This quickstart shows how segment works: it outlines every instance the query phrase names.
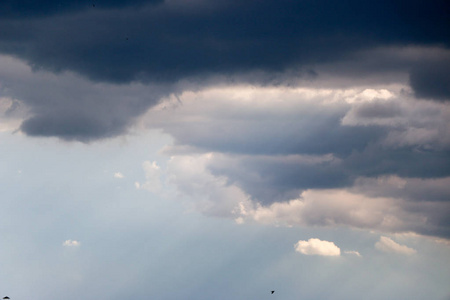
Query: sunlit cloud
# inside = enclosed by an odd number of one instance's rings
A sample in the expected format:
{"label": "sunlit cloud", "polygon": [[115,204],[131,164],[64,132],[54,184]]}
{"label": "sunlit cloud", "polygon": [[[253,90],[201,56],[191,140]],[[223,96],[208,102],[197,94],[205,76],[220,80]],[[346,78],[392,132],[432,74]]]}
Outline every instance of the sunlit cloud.
{"label": "sunlit cloud", "polygon": [[409,255],[414,254],[417,252],[416,250],[406,246],[397,243],[390,238],[385,236],[381,236],[379,241],[375,244],[375,247],[379,250],[383,252],[392,253],[402,254]]}
{"label": "sunlit cloud", "polygon": [[298,241],[294,246],[296,251],[302,254],[307,255],[333,256],[340,256],[341,252],[340,248],[336,246],[333,242],[325,241],[316,238],[312,238],[307,241],[303,240]]}
{"label": "sunlit cloud", "polygon": [[359,257],[363,256],[357,251],[344,251],[344,253],[350,255],[354,255]]}

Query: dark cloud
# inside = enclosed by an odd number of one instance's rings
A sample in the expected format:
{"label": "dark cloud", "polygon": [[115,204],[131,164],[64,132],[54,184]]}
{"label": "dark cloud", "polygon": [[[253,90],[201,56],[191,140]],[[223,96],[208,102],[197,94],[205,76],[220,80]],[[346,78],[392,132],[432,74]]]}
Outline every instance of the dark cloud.
{"label": "dark cloud", "polygon": [[410,83],[415,92],[416,96],[420,98],[431,99],[436,99],[442,101],[450,101],[450,57],[444,59],[427,63],[422,63],[413,68],[410,74]]}
{"label": "dark cloud", "polygon": [[[182,1],[108,1],[66,2],[48,1],[2,1],[0,6],[0,52],[26,61],[35,70],[45,69],[61,74],[65,71],[75,72],[93,81],[126,84],[132,82],[172,84],[180,80],[189,79],[202,86],[205,77],[222,76],[228,80],[244,79],[259,84],[284,82],[286,76],[305,76],[313,80],[321,75],[313,66],[351,61],[357,53],[382,47],[411,45],[448,47],[450,43],[450,24],[447,1],[372,1],[363,3],[356,1],[307,0],[303,1],[284,0],[280,1],[219,1],[212,3],[200,0],[187,4]],[[114,114],[106,122],[94,120],[95,113],[82,113],[66,118],[73,104],[63,97],[57,100],[63,111],[43,108],[39,103],[43,99],[20,99],[30,106],[35,116],[22,125],[23,132],[33,135],[66,137],[60,128],[71,128],[75,119],[84,120],[80,126],[74,126],[70,135],[75,139],[93,139],[123,134],[136,116],[158,101],[145,102],[139,113],[118,117]],[[440,98],[446,93],[446,71],[422,70],[411,74],[411,83],[417,94]],[[337,75],[349,73],[353,76],[367,74],[383,65],[373,62],[361,73],[356,69],[340,67]],[[351,137],[353,133],[348,130],[337,136],[352,143],[366,143]],[[403,61],[386,67],[406,71],[412,65]],[[92,111],[92,102],[81,101],[79,105],[87,105],[83,110]],[[106,115],[107,109],[96,106],[97,112]],[[239,75],[250,74],[265,74],[252,78]],[[429,84],[429,73],[435,84]]]}
{"label": "dark cloud", "polygon": [[401,108],[398,102],[382,100],[374,100],[374,101],[363,103],[356,105],[354,112],[357,118],[366,119],[378,118],[385,119],[396,117],[402,113]]}
{"label": "dark cloud", "polygon": [[[0,90],[1,95],[12,100],[12,104],[4,114],[26,118],[21,127],[22,131],[32,136],[55,136],[65,140],[75,140],[86,142],[115,136],[126,133],[129,127],[136,118],[147,110],[150,106],[155,105],[168,89],[165,85],[156,86],[137,84],[122,85],[102,84],[94,84],[73,74],[67,73],[56,75],[46,72],[39,71],[33,72],[19,61],[4,57],[0,57],[0,63],[5,67],[0,70],[1,85]],[[25,110],[23,103],[27,104],[28,110]]]}
{"label": "dark cloud", "polygon": [[348,186],[352,183],[348,175],[336,160],[326,160],[315,163],[310,161],[315,161],[311,158],[289,157],[246,156],[242,157],[216,159],[208,165],[209,170],[216,176],[226,176],[230,184],[234,184],[238,186],[251,196],[254,200],[263,204],[268,204],[297,198],[301,191],[310,188],[336,188]]}
{"label": "dark cloud", "polygon": [[131,6],[141,6],[145,4],[160,3],[164,0],[131,0],[127,1],[113,0],[91,0],[77,1],[69,0],[65,1],[53,0],[33,1],[27,0],[5,0],[0,2],[0,17],[5,18],[21,19],[35,17],[43,17],[55,14],[79,12],[85,10],[94,8],[97,9],[121,8]]}
{"label": "dark cloud", "polygon": [[[420,153],[408,149],[396,150],[384,149],[380,147],[370,147],[360,152],[356,151],[352,154],[340,159],[326,159],[314,163],[314,158],[270,157],[255,157],[249,156],[213,161],[209,166],[211,172],[217,176],[226,176],[230,182],[240,187],[249,194],[257,201],[266,204],[292,199],[302,191],[308,189],[319,189],[344,188],[352,186],[359,177],[377,178],[382,176],[395,175],[407,178],[441,178],[450,176],[450,168],[448,164],[450,157],[450,152],[439,153]],[[428,184],[421,184],[428,187],[415,194],[414,199],[420,199],[420,201],[442,201],[443,196],[448,198],[448,191],[441,189],[428,194],[429,200],[424,193],[433,189]],[[397,191],[404,196],[418,190],[408,186],[408,190]],[[377,196],[394,196],[394,193],[377,194]]]}
{"label": "dark cloud", "polygon": [[396,176],[386,176],[384,177],[361,177],[356,180],[353,188],[356,192],[365,194],[374,197],[390,197],[406,199],[416,202],[444,202],[448,201],[450,193],[450,177],[428,179],[422,178],[403,178]]}
{"label": "dark cloud", "polygon": [[32,136],[56,136],[65,140],[77,140],[86,142],[95,139],[111,137],[124,133],[128,120],[120,119],[115,120],[112,118],[105,121],[91,116],[69,112],[60,112],[57,114],[43,115],[39,115],[36,117],[32,117],[23,122],[21,126],[21,130]]}
{"label": "dark cloud", "polygon": [[[0,51],[18,56],[30,62],[33,66],[59,70],[73,70],[97,80],[129,82],[138,79],[161,80],[173,80],[197,74],[230,73],[254,70],[278,71],[300,64],[338,60],[358,49],[390,44],[429,44],[440,43],[449,46],[449,22],[446,13],[440,9],[444,4],[442,0],[424,4],[399,1],[375,1],[362,4],[358,1],[339,2],[326,0],[316,1],[230,1],[215,8],[204,10],[197,8],[203,4],[196,5],[196,11],[189,10],[173,1],[154,6],[146,6],[139,10],[131,9],[107,11],[87,11],[81,14],[57,15],[38,20],[21,18],[19,24],[9,20],[3,20],[1,37]],[[428,21],[424,22],[414,17],[425,15]],[[52,5],[44,3],[42,9]],[[110,6],[119,5],[113,1]],[[123,4],[135,4],[131,1]]]}
{"label": "dark cloud", "polygon": [[272,120],[249,122],[242,121],[230,122],[214,122],[207,125],[202,122],[193,122],[188,126],[181,124],[165,129],[176,138],[177,143],[190,145],[201,148],[207,151],[219,151],[243,154],[264,154],[273,155],[304,154],[324,154],[333,153],[339,157],[348,155],[353,151],[362,150],[372,141],[382,135],[384,129],[372,126],[358,127],[346,127],[340,126],[340,119],[344,116],[336,112],[323,110],[322,112],[311,110],[298,113],[296,117],[283,122],[279,120]]}

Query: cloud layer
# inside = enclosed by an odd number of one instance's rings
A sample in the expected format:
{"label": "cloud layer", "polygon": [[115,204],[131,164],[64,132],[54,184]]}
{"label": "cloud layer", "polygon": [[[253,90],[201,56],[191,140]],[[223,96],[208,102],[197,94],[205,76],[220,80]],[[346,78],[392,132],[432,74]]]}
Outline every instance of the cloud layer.
{"label": "cloud layer", "polygon": [[[257,85],[291,85],[300,80],[323,83],[322,79],[333,77],[335,82],[345,78],[373,81],[407,80],[417,98],[445,101],[449,99],[448,80],[450,67],[448,6],[446,1],[374,1],[363,3],[355,0],[340,2],[326,0],[314,1],[203,1],[155,0],[97,1],[90,3],[45,1],[36,5],[29,1],[7,1],[0,3],[0,53],[17,58],[27,63],[34,71],[43,70],[62,75],[63,79],[49,78],[53,92],[49,93],[45,85],[34,82],[13,82],[1,77],[3,92],[27,104],[31,112],[21,127],[22,132],[35,136],[54,136],[67,140],[89,141],[125,134],[137,117],[157,103],[161,97],[191,89],[203,88],[211,84],[245,82]],[[342,131],[340,139],[354,133],[362,138],[369,129],[355,132]],[[165,87],[157,89],[134,89],[140,84]],[[131,82],[134,88],[124,87]],[[136,98],[136,93],[145,93]]]}

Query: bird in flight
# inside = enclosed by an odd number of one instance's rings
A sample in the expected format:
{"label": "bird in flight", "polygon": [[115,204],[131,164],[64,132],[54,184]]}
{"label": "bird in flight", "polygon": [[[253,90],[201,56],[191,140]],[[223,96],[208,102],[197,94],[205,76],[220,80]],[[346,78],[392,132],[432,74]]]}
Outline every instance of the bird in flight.
{"label": "bird in flight", "polygon": [[272,289],[271,294],[274,294],[275,291],[273,290]]}

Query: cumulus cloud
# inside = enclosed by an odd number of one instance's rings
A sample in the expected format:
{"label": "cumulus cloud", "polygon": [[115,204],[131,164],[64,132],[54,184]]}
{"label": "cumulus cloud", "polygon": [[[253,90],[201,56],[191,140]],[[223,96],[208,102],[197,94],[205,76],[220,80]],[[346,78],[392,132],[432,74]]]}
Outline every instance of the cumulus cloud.
{"label": "cumulus cloud", "polygon": [[[378,194],[373,195],[345,189],[309,189],[304,191],[299,195],[288,201],[275,202],[269,205],[263,205],[259,203],[237,185],[230,182],[228,178],[215,176],[208,169],[208,164],[224,154],[210,154],[176,156],[172,157],[165,172],[169,183],[175,187],[181,196],[187,197],[192,208],[205,214],[236,219],[236,223],[253,222],[286,226],[322,226],[326,227],[341,226],[387,232],[407,232],[411,231],[429,235],[439,235],[446,236],[446,213],[449,205],[445,202],[410,202],[400,196],[395,197],[382,197]],[[400,178],[397,183],[401,187],[404,183]]]}
{"label": "cumulus cloud", "polygon": [[78,241],[74,240],[68,240],[64,241],[62,245],[66,247],[78,247],[82,244]]}
{"label": "cumulus cloud", "polygon": [[299,240],[294,246],[296,251],[305,255],[310,255],[331,256],[340,256],[341,252],[340,248],[336,246],[333,242],[325,241],[316,238],[312,238],[307,241],[303,240]]}
{"label": "cumulus cloud", "polygon": [[375,244],[375,247],[379,250],[383,252],[391,253],[395,253],[407,255],[415,254],[417,251],[404,245],[401,245],[397,243],[390,238],[389,237],[381,236],[379,241]]}
{"label": "cumulus cloud", "polygon": [[[197,192],[197,208],[205,213],[212,211],[217,215],[233,217],[239,223],[251,220],[271,224],[310,226],[332,226],[339,225],[392,232],[414,231],[421,234],[448,237],[450,233],[446,213],[450,208],[448,182],[450,171],[448,160],[449,141],[447,128],[450,122],[448,106],[443,103],[418,101],[402,91],[405,86],[382,88],[321,88],[255,87],[244,85],[218,87],[184,93],[169,97],[153,108],[142,118],[142,122],[151,128],[162,128],[175,139],[174,145],[165,148],[164,153],[172,157],[167,172],[168,178],[177,178],[170,182],[183,194],[192,195]],[[192,172],[181,167],[188,161],[197,162],[196,171],[202,180],[196,180],[194,184],[178,174]],[[413,129],[437,132],[425,140],[418,135],[401,134]]]}

